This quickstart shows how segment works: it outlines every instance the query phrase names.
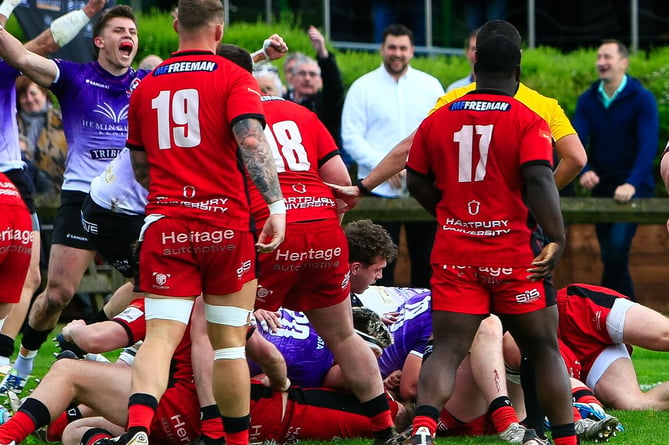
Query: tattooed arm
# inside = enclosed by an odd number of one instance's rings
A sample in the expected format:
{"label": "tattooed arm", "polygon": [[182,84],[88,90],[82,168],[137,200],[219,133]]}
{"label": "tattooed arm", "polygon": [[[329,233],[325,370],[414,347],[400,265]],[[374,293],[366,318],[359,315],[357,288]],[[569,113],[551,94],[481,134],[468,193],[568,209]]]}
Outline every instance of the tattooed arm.
{"label": "tattooed arm", "polygon": [[259,237],[256,246],[260,252],[266,252],[273,251],[283,241],[285,233],[285,208],[274,161],[260,121],[253,118],[239,120],[234,124],[232,129],[239,147],[242,159],[250,177],[270,208],[270,216],[267,220]]}
{"label": "tattooed arm", "polygon": [[132,166],[135,178],[138,183],[148,190],[150,181],[149,174],[149,164],[147,158],[146,152],[142,151],[131,150],[130,153]]}

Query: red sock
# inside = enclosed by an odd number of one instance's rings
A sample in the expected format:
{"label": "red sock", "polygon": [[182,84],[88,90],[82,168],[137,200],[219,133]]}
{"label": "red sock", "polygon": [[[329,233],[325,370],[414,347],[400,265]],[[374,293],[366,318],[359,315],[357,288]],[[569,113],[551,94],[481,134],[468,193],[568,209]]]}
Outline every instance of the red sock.
{"label": "red sock", "polygon": [[142,404],[131,404],[128,409],[128,422],[127,429],[135,427],[143,429],[150,433],[150,428],[155,412],[155,408]]}
{"label": "red sock", "polygon": [[47,438],[48,442],[60,442],[61,440],[63,431],[68,424],[68,419],[67,412],[63,412],[48,426],[47,431]]}
{"label": "red sock", "polygon": [[243,430],[243,431],[232,433],[226,433],[225,438],[226,436],[226,445],[249,445],[249,430]]}
{"label": "red sock", "polygon": [[436,432],[437,423],[432,417],[418,415],[414,418],[413,425],[412,435],[415,434],[418,429],[422,427],[426,427],[429,431],[432,436],[434,436]]}
{"label": "red sock", "polygon": [[217,439],[224,438],[225,434],[221,417],[220,416],[214,418],[206,419],[201,421],[201,431],[202,435],[206,436],[212,439]]}
{"label": "red sock", "polygon": [[372,416],[370,418],[372,425],[372,432],[382,431],[393,426],[394,424],[392,419],[390,410],[388,409]]}
{"label": "red sock", "polygon": [[84,445],[91,445],[95,443],[98,440],[105,438],[113,438],[110,434],[102,432],[100,432],[93,435],[88,439]]}
{"label": "red sock", "polygon": [[510,406],[502,406],[497,408],[490,413],[491,419],[495,428],[498,433],[504,432],[513,422],[519,422],[515,410]]}
{"label": "red sock", "polygon": [[594,403],[601,406],[601,402],[597,399],[593,392],[588,388],[583,386],[583,387],[572,388],[572,396],[575,402],[582,403]]}
{"label": "red sock", "polygon": [[579,445],[578,438],[575,434],[574,436],[570,436],[557,438],[553,438],[553,441],[555,445]]}
{"label": "red sock", "polygon": [[35,430],[35,425],[31,417],[22,411],[18,411],[8,422],[0,426],[0,443],[9,443],[13,441],[20,443],[31,433]]}

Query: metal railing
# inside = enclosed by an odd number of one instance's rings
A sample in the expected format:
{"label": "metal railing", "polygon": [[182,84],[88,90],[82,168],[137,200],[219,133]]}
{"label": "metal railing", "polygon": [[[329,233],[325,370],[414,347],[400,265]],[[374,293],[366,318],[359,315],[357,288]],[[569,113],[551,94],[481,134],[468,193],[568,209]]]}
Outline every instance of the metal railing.
{"label": "metal railing", "polygon": [[[463,54],[462,48],[447,48],[434,46],[434,28],[433,13],[435,9],[433,4],[435,0],[424,0],[425,22],[425,45],[417,48],[418,52],[441,54]],[[325,36],[330,40],[335,47],[352,49],[375,50],[379,45],[375,43],[368,43],[332,40],[332,6],[330,0],[322,0],[322,10],[323,14],[322,21]],[[536,0],[526,0],[526,12],[527,42],[529,48],[535,48],[537,44],[537,9]],[[629,0],[630,36],[629,34],[630,49],[635,52],[639,47],[639,0]],[[266,23],[271,24],[273,20],[273,12],[279,0],[265,0],[264,11],[264,16]],[[231,0],[223,0],[225,8],[225,23],[230,23]],[[141,2],[141,0],[130,0],[136,2]]]}

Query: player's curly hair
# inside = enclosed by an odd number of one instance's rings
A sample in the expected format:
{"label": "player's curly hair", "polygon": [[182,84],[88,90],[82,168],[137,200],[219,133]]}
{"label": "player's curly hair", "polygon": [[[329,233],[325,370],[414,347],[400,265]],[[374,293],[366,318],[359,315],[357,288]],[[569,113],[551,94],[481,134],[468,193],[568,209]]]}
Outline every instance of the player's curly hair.
{"label": "player's curly hair", "polygon": [[358,262],[368,265],[372,264],[379,258],[385,259],[388,263],[393,261],[397,258],[398,249],[387,231],[381,226],[368,219],[353,221],[344,226],[344,230],[348,240],[349,252],[349,263]]}
{"label": "player's curly hair", "polygon": [[368,308],[362,307],[352,307],[354,328],[358,334],[367,342],[377,346],[383,350],[393,343],[393,339],[388,328],[377,313]]}

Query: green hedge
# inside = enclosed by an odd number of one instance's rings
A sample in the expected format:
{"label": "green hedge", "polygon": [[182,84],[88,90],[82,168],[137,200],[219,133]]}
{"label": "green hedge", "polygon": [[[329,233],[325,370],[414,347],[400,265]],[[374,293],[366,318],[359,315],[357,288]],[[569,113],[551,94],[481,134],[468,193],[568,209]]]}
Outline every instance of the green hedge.
{"label": "green hedge", "polygon": [[[573,116],[578,96],[597,78],[595,68],[596,48],[581,49],[566,54],[552,48],[543,47],[524,51],[522,66],[524,83],[548,96],[558,99],[568,116]],[[669,48],[660,48],[648,53],[641,52],[630,56],[630,74],[640,79],[643,84],[652,91],[658,101],[661,127],[658,150],[655,166],[657,172],[659,161],[659,156],[669,137]],[[258,49],[264,38],[275,32],[283,36],[291,51],[299,51],[309,54],[315,53],[304,31],[293,29],[283,23],[270,27],[262,23],[234,23],[225,29],[224,41],[239,45],[250,50]],[[172,23],[168,14],[155,12],[140,16],[140,50],[142,55],[152,53],[164,56],[177,45],[176,35],[166,24]],[[442,56],[421,56],[414,59],[412,65],[437,77],[444,86],[464,76],[470,68],[464,57]],[[343,51],[334,50],[347,88],[355,79],[379,66],[380,58],[377,52]],[[656,196],[667,196],[659,180]],[[577,195],[587,195],[586,191],[577,188]],[[280,66],[280,61],[275,65]]]}
{"label": "green hedge", "polygon": [[[555,49],[543,47],[524,51],[522,66],[524,83],[545,95],[557,98],[569,117],[573,115],[577,98],[597,78],[595,68],[596,48],[582,49],[565,54]],[[656,167],[659,163],[659,155],[669,137],[669,48],[662,47],[648,53],[640,52],[631,56],[629,73],[640,80],[655,95],[659,106],[661,126]],[[239,45],[252,51],[259,48],[265,38],[274,32],[283,36],[291,51],[300,51],[310,55],[314,52],[305,32],[281,23],[269,27],[263,23],[235,23],[225,29],[224,41]],[[177,37],[171,26],[172,18],[168,13],[153,11],[138,15],[140,48],[137,60],[148,54],[157,54],[164,58],[177,47]],[[444,86],[464,76],[470,70],[464,57],[442,56],[421,56],[414,59],[412,66],[430,73],[439,79]],[[380,60],[377,52],[341,51],[333,50],[336,54],[346,87],[350,85],[355,79],[379,66]],[[11,32],[19,32],[15,20],[11,19],[7,27]],[[666,196],[666,192],[658,185],[657,196]]]}

